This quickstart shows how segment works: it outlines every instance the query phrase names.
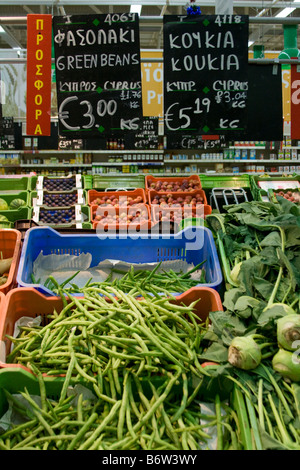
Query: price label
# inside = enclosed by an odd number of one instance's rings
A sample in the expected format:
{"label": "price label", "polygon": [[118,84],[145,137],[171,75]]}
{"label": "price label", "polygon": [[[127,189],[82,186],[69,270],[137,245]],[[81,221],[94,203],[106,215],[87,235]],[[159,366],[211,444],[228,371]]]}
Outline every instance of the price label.
{"label": "price label", "polygon": [[248,30],[248,17],[243,15],[219,15],[181,16],[169,15],[164,18],[164,104],[165,130],[168,140],[178,139],[177,135],[184,133],[192,135],[225,135],[228,139],[234,137],[235,132],[245,131],[247,124],[247,116],[246,112],[248,84],[247,72],[248,58],[247,54]]}
{"label": "price label", "polygon": [[124,131],[135,132],[139,129],[142,118],[142,103],[139,34],[139,25],[138,14],[104,14],[102,15],[73,15],[53,18],[55,60],[59,125],[60,135],[67,139],[92,138],[113,135],[123,135]]}

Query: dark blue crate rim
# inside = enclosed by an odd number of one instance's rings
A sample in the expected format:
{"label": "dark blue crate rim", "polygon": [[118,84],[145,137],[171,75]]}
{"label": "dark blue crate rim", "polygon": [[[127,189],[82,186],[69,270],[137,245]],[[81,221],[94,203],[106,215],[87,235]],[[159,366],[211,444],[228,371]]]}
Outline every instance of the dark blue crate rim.
{"label": "dark blue crate rim", "polygon": [[142,263],[181,259],[195,265],[206,260],[203,266],[206,272],[207,282],[197,285],[212,288],[220,292],[223,280],[222,272],[213,235],[209,228],[201,226],[189,226],[174,234],[155,233],[113,234],[63,234],[50,227],[39,226],[28,229],[25,235],[21,253],[17,275],[17,282],[19,287],[32,287],[46,295],[56,295],[51,291],[41,284],[32,283],[31,276],[33,269],[33,263],[42,249],[44,255],[53,254],[78,254],[84,252],[92,253],[92,260],[91,267],[106,259],[117,259],[127,262]]}

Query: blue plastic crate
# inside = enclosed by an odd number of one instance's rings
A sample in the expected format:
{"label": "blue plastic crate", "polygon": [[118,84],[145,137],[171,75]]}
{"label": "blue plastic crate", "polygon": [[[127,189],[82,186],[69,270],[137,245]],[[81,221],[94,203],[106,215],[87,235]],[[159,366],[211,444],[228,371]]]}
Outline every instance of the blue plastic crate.
{"label": "blue plastic crate", "polygon": [[22,249],[17,276],[17,282],[20,287],[33,287],[47,295],[53,295],[53,292],[41,285],[32,283],[33,263],[42,250],[44,255],[53,254],[70,254],[91,253],[92,257],[91,267],[106,259],[116,259],[127,262],[138,263],[155,262],[180,259],[195,265],[205,260],[204,266],[206,273],[206,283],[198,285],[214,288],[219,292],[223,279],[220,264],[212,232],[206,227],[194,227],[190,226],[175,234],[139,234],[134,236],[130,235],[118,234],[112,236],[96,234],[62,234],[50,227],[32,227],[26,233]]}

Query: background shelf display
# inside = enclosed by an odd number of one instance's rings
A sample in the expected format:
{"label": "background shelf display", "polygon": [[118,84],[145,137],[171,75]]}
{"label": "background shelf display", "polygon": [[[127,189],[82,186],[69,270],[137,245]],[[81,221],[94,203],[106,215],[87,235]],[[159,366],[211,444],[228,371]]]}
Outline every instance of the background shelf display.
{"label": "background shelf display", "polygon": [[[150,173],[160,175],[201,173],[231,175],[242,173],[257,174],[265,173],[274,175],[283,173],[287,174],[300,173],[300,147],[294,146],[282,146],[278,149],[255,146],[234,145],[223,149],[215,149],[209,152],[205,149],[170,150],[95,150],[91,151],[81,150],[30,150],[0,151],[0,172],[4,174],[25,173],[32,171],[38,173],[56,174],[67,173],[106,174],[124,175],[129,174],[145,174]],[[254,158],[249,158],[250,152],[255,151],[260,153]],[[284,153],[288,152],[291,158],[284,159]],[[240,149],[238,159],[233,153]],[[247,157],[241,153],[247,151]]]}

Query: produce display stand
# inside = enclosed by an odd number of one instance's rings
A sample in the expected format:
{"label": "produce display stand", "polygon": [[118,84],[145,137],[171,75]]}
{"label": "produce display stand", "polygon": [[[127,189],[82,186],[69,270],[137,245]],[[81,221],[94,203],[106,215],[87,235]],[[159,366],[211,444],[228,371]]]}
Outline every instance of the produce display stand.
{"label": "produce display stand", "polygon": [[[17,285],[16,280],[18,265],[21,253],[21,234],[18,230],[12,229],[0,229],[0,251],[2,254],[3,259],[12,258],[11,264],[8,273],[6,282],[0,286],[0,293],[6,294],[6,293]],[[1,313],[2,311],[2,295],[1,297]]]}
{"label": "produce display stand", "polygon": [[21,255],[17,277],[19,287],[34,287],[43,293],[53,296],[53,292],[42,285],[32,283],[33,264],[40,252],[44,254],[91,253],[92,257],[91,267],[106,259],[119,259],[126,262],[144,263],[171,260],[184,260],[195,265],[205,261],[203,265],[206,275],[206,281],[201,286],[210,287],[218,291],[221,287],[223,279],[215,244],[211,231],[205,227],[187,228],[181,232],[172,235],[168,234],[160,234],[153,236],[149,234],[135,234],[125,237],[119,234],[113,236],[94,234],[81,234],[80,237],[74,234],[62,234],[49,227],[30,228],[26,233]]}

